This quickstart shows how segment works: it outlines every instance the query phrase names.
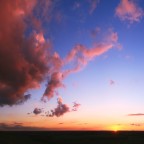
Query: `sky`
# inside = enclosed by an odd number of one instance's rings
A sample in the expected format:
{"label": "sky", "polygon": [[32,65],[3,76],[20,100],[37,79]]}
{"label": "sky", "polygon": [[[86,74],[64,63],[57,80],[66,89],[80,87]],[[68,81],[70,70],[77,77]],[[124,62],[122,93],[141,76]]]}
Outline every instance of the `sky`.
{"label": "sky", "polygon": [[1,0],[0,9],[0,102],[0,131],[23,130],[110,130],[114,131],[123,130],[144,130],[144,93],[143,89],[144,81],[144,66],[142,63],[144,60],[144,42],[142,38],[144,35],[143,22],[144,24],[144,0],[53,0]]}

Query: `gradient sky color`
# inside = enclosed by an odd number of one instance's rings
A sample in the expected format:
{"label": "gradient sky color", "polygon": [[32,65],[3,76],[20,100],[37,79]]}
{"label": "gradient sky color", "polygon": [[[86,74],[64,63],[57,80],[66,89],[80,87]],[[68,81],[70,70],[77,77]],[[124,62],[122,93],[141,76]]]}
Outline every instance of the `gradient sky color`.
{"label": "gradient sky color", "polygon": [[[144,65],[142,64],[144,60],[144,30],[143,26],[144,20],[144,4],[143,0],[45,0],[1,0],[0,20],[1,18],[0,31],[0,105],[0,130],[93,130],[144,130],[144,93],[143,89],[144,83]],[[36,70],[35,74],[32,70]]]}

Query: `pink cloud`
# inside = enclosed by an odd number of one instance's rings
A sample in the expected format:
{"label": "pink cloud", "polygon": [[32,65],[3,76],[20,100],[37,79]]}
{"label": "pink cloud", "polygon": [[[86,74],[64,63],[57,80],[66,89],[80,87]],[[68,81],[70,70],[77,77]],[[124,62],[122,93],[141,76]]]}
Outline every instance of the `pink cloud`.
{"label": "pink cloud", "polygon": [[109,83],[110,85],[114,85],[115,83],[115,81],[114,80],[110,80]]}
{"label": "pink cloud", "polygon": [[[28,0],[19,0],[15,1],[7,0],[8,1],[2,0],[0,7],[1,11],[0,16],[1,21],[0,32],[0,106],[18,104],[22,103],[30,98],[31,94],[26,94],[29,89],[33,89],[40,88],[41,83],[48,78],[48,84],[44,94],[48,94],[48,98],[53,96],[54,87],[57,88],[62,86],[61,79],[61,74],[60,70],[62,67],[62,61],[58,54],[52,51],[50,43],[45,39],[44,35],[43,30],[41,26],[42,21],[41,21],[35,17],[34,11],[35,9],[36,14],[40,15],[39,11],[41,8],[41,15],[46,17],[46,11],[52,4],[50,0],[46,1]],[[29,26],[31,27],[32,31],[29,35],[25,36],[26,31]],[[47,8],[44,7],[43,11],[41,6],[46,6]],[[29,18],[29,21],[26,21],[25,18]]]}
{"label": "pink cloud", "polygon": [[114,46],[110,43],[110,44],[101,43],[101,44],[96,45],[95,47],[91,49],[87,49],[83,51],[83,54],[86,58],[91,59],[94,57],[98,56],[106,52]]}
{"label": "pink cloud", "polygon": [[77,111],[78,109],[78,108],[82,105],[76,102],[73,103],[73,107],[72,111]]}
{"label": "pink cloud", "polygon": [[111,33],[110,37],[111,41],[116,42],[117,42],[118,38],[118,34],[116,32],[112,32],[114,33]]}
{"label": "pink cloud", "polygon": [[[88,63],[90,61],[96,57],[101,55],[105,53],[117,45],[118,37],[117,33],[110,30],[108,34],[109,36],[106,37],[105,41],[100,42],[94,45],[94,47],[90,48],[88,48],[81,44],[77,44],[67,55],[64,59],[61,59],[57,53],[54,53],[52,57],[51,58],[53,66],[51,66],[51,69],[52,71],[49,78],[50,78],[48,81],[47,86],[42,98],[43,101],[46,101],[46,99],[50,100],[53,97],[58,94],[57,89],[60,88],[65,87],[62,81],[69,75],[73,73],[75,73],[83,69]],[[68,69],[66,69],[62,70],[63,67],[71,65],[73,62],[73,67],[71,67]]]}
{"label": "pink cloud", "polygon": [[116,13],[115,11],[116,16],[117,16],[122,20],[124,21],[125,20],[129,21],[131,23],[140,21],[141,17],[142,19],[143,14],[144,14],[142,9],[135,3],[133,2],[135,1],[129,0],[121,0],[121,1],[117,8],[116,9]]}
{"label": "pink cloud", "polygon": [[57,93],[56,92],[55,90],[59,88],[64,87],[64,84],[62,82],[63,78],[63,74],[60,72],[54,72],[51,76],[51,78],[48,83],[47,86],[47,87],[42,98],[43,101],[46,96],[49,100],[50,99],[53,97],[55,97],[53,96]]}
{"label": "pink cloud", "polygon": [[[43,116],[50,117],[55,117],[53,116],[59,117],[63,115],[68,112],[77,111],[81,104],[77,103],[78,102],[73,102],[73,106],[71,108],[68,104],[64,104],[63,101],[62,97],[59,96],[57,99],[57,104],[56,108],[54,108],[49,111],[46,110],[45,112],[44,108],[37,108],[39,107],[34,108],[33,112],[26,113],[29,115],[32,114]],[[41,114],[43,115],[40,115]]]}
{"label": "pink cloud", "polygon": [[65,62],[65,63],[69,63],[75,60],[79,63],[80,63],[84,65],[88,63],[87,62],[96,57],[103,54],[104,53],[111,49],[115,46],[117,45],[118,37],[117,33],[115,32],[110,31],[109,34],[109,36],[107,36],[105,41],[95,44],[95,46],[91,48],[86,48],[84,45],[78,44],[72,49],[66,57]]}
{"label": "pink cloud", "polygon": [[68,105],[67,104],[63,104],[62,99],[60,96],[57,100],[57,104],[58,104],[56,108],[52,110],[51,111],[48,115],[50,117],[55,117],[53,116],[59,117],[70,111],[70,109]]}
{"label": "pink cloud", "polygon": [[[46,47],[41,43],[40,38],[44,35],[38,31],[37,33],[33,33],[27,38],[23,35],[25,35],[26,28],[29,23],[24,22],[24,17],[28,17],[33,14],[33,10],[36,5],[36,1],[34,0],[28,1],[30,0],[18,0],[14,2],[10,0],[2,0],[0,7],[1,11],[0,15],[1,23],[0,31],[1,35],[0,42],[0,106],[18,104],[22,103],[30,98],[30,94],[25,95],[28,89],[37,88],[39,87],[42,81],[48,70],[47,64]],[[45,45],[49,46],[45,42]],[[44,42],[44,37],[43,40]]]}
{"label": "pink cloud", "polygon": [[[45,39],[43,30],[41,27],[42,22],[35,15],[40,15],[39,12],[44,5],[44,10],[42,10],[41,17],[43,18],[46,14],[49,8],[51,7],[52,1],[49,0],[45,2],[45,1],[27,0],[18,0],[14,2],[10,0],[2,0],[0,7],[1,11],[0,16],[1,21],[0,34],[0,97],[0,106],[18,104],[22,103],[30,98],[30,94],[25,94],[31,89],[40,88],[41,83],[47,81],[46,87],[43,93],[42,100],[54,98],[53,97],[58,94],[57,90],[64,87],[63,81],[66,77],[72,73],[78,72],[84,68],[92,59],[105,53],[111,49],[115,47],[118,39],[117,33],[111,31],[108,38],[99,42],[92,47],[88,48],[81,44],[77,44],[68,54],[63,60],[58,53],[54,52],[51,47],[50,43]],[[58,102],[58,106],[52,113],[59,116],[59,108],[62,108],[64,113],[68,110],[68,106],[59,101]],[[30,24],[32,31],[31,35],[24,36]],[[31,19],[28,21],[24,20],[27,18]],[[66,67],[70,67],[67,70]],[[39,8],[36,10],[37,6]]]}
{"label": "pink cloud", "polygon": [[37,42],[42,44],[45,43],[45,39],[42,32],[40,33],[35,35],[35,40],[36,38]]}

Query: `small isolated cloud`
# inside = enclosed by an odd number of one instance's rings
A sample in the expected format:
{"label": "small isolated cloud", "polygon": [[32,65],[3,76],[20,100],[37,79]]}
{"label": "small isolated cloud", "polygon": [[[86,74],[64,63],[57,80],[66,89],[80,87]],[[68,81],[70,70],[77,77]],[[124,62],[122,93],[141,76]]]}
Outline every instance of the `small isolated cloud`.
{"label": "small isolated cloud", "polygon": [[132,58],[132,56],[130,55],[125,55],[124,58],[128,60],[131,60]]}
{"label": "small isolated cloud", "polygon": [[118,38],[118,34],[116,32],[112,32],[110,36],[110,40],[113,42],[117,42]]}
{"label": "small isolated cloud", "polygon": [[142,123],[133,123],[129,125],[133,126],[143,126],[144,124]]}
{"label": "small isolated cloud", "polygon": [[80,104],[76,102],[74,102],[73,105],[72,111],[77,111],[81,104]]}
{"label": "small isolated cloud", "polygon": [[81,7],[81,3],[79,2],[75,2],[73,6],[74,11],[75,9],[79,9]]}
{"label": "small isolated cloud", "polygon": [[142,9],[132,0],[121,0],[121,1],[117,8],[116,9],[115,13],[117,17],[118,16],[123,22],[125,20],[130,22],[131,23],[140,21],[141,17],[142,19],[143,14],[144,14]]}
{"label": "small isolated cloud", "polygon": [[110,80],[109,83],[110,85],[114,85],[115,83],[115,81],[114,80]]}
{"label": "small isolated cloud", "polygon": [[63,123],[59,123],[59,125],[65,124]]}
{"label": "small isolated cloud", "polygon": [[99,0],[89,0],[90,5],[89,14],[92,14],[96,8],[99,2]]}
{"label": "small isolated cloud", "polygon": [[92,29],[90,34],[91,34],[92,37],[95,38],[101,30],[99,27],[95,27],[97,28]]}
{"label": "small isolated cloud", "polygon": [[56,108],[52,110],[51,111],[50,113],[48,112],[47,116],[52,117],[57,116],[55,117],[59,117],[70,111],[70,109],[68,105],[67,104],[63,104],[62,99],[60,96],[57,100],[57,104],[58,104]]}
{"label": "small isolated cloud", "polygon": [[27,115],[33,114],[32,113],[32,112],[28,112]]}
{"label": "small isolated cloud", "polygon": [[33,112],[36,116],[37,115],[43,112],[41,108],[35,108]]}
{"label": "small isolated cloud", "polygon": [[144,113],[136,113],[134,114],[128,114],[128,116],[144,116]]}

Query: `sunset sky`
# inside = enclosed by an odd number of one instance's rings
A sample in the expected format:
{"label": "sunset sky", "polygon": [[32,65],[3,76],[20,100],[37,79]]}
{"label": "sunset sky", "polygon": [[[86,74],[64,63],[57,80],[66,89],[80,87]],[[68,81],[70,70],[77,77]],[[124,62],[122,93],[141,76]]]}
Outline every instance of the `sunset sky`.
{"label": "sunset sky", "polygon": [[0,130],[115,130],[144,130],[144,64],[143,66],[144,58],[144,0],[1,0],[0,3]]}

